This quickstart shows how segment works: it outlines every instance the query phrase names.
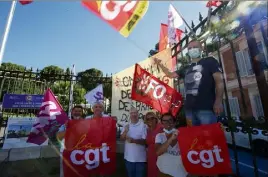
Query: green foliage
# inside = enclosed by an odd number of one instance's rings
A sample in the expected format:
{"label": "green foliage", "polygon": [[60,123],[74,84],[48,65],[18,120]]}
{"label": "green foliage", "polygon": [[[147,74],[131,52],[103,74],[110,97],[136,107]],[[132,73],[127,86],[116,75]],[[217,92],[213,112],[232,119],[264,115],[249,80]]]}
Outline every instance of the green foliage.
{"label": "green foliage", "polygon": [[[63,106],[64,110],[68,110],[69,100],[70,86],[70,81],[58,81],[54,83],[51,88],[53,91],[53,93],[59,98],[57,98],[61,105]],[[78,84],[74,84],[73,95],[74,100],[73,103],[76,104],[81,104],[85,102],[84,99],[84,95],[86,94],[86,90],[83,88]]]}
{"label": "green foliage", "polygon": [[103,74],[100,70],[93,68],[90,69],[86,70],[78,73],[78,78],[80,78],[80,80],[79,80],[82,86],[82,87],[86,89],[86,91],[89,91],[93,89],[99,84],[103,83],[104,97],[109,98],[111,98],[112,91],[111,78],[107,78],[109,81],[109,83],[105,82],[105,83],[102,82],[103,78]]}
{"label": "green foliage", "polygon": [[21,65],[15,64],[8,62],[6,63],[2,63],[0,67],[1,70],[5,70],[20,71],[24,71],[25,69],[25,67]]}
{"label": "green foliage", "polygon": [[[11,63],[3,63],[0,68],[0,87],[0,101],[2,100],[5,93],[30,94],[43,94],[46,88],[50,87],[58,98],[59,101],[65,110],[68,110],[69,98],[70,87],[72,77],[70,67],[65,70],[57,66],[50,65],[40,70],[40,74],[32,72],[31,70],[27,70],[24,66]],[[77,79],[74,84],[73,97],[73,104],[84,104],[85,102],[84,96],[86,92],[91,90],[95,88],[98,84],[103,83],[104,89],[104,96],[107,98],[111,98],[112,88],[111,82],[111,77],[103,77],[103,73],[99,69],[92,68],[79,73],[78,74]],[[12,71],[21,71],[19,72],[10,72]]]}

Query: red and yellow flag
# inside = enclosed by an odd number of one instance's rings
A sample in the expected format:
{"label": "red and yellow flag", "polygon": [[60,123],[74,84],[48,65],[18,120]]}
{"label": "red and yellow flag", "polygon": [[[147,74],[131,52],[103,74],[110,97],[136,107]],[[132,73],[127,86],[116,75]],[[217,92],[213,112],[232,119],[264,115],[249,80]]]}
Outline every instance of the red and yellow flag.
{"label": "red and yellow flag", "polygon": [[149,1],[115,1],[109,0],[111,1],[82,1],[82,4],[100,18],[106,22],[114,28],[122,35],[125,37],[128,37],[135,27],[145,14],[147,11],[149,5]]}

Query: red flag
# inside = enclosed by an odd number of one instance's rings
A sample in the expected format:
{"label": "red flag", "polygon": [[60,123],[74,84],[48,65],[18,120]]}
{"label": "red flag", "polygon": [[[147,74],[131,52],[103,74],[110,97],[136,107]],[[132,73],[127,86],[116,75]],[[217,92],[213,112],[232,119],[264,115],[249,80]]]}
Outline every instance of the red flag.
{"label": "red flag", "polygon": [[44,99],[39,112],[37,116],[36,122],[33,126],[30,134],[28,138],[27,142],[36,144],[40,145],[44,143],[47,139],[55,135],[55,134],[58,130],[58,128],[68,120],[68,116],[67,115],[64,111],[62,107],[51,90],[48,88],[45,93],[44,95]]}
{"label": "red flag", "polygon": [[191,174],[195,174],[207,176],[212,176],[220,174],[232,174],[232,170],[228,148],[226,141],[225,135],[221,128],[220,124],[216,123],[216,124],[198,126],[190,127],[184,127],[179,129],[179,134],[178,139],[181,153],[182,161],[187,172]]}
{"label": "red flag", "polygon": [[213,7],[214,6],[215,7],[219,7],[222,3],[222,1],[218,1],[220,0],[216,1],[208,1],[206,5],[206,7]]}
{"label": "red flag", "polygon": [[[167,24],[163,24],[161,23],[160,35],[159,46],[159,52],[166,49],[168,45],[168,26]],[[176,29],[176,39],[178,42],[182,39],[181,38],[183,31],[179,29]]]}
{"label": "red flag", "polygon": [[139,21],[140,21],[147,11],[149,5],[149,1],[82,1],[82,4],[95,14],[114,28],[122,35],[127,38]]}
{"label": "red flag", "polygon": [[23,1],[25,0],[21,1],[19,1],[22,5],[26,5],[32,3],[34,1],[30,0]]}
{"label": "red flag", "polygon": [[168,85],[158,79],[142,68],[141,67],[140,65],[136,64],[135,66],[135,70],[132,87],[131,97],[132,99],[146,104],[157,110],[161,113],[165,113],[170,112],[175,116],[178,112],[180,109],[182,105],[182,99],[183,101],[181,94],[179,93]]}
{"label": "red flag", "polygon": [[116,121],[112,118],[95,118],[97,119],[76,120],[72,120],[68,121],[65,137],[65,149],[63,153],[64,164],[63,168],[65,177],[88,177],[89,175],[96,174],[103,176],[104,175],[111,175],[115,172],[116,168]]}

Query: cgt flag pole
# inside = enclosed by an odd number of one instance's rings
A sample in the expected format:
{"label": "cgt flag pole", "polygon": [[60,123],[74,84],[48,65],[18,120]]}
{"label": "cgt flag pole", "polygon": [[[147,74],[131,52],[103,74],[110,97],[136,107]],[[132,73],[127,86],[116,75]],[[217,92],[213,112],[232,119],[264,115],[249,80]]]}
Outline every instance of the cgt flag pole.
{"label": "cgt flag pole", "polygon": [[13,19],[16,6],[17,2],[17,0],[13,0],[11,6],[7,21],[4,31],[1,43],[0,50],[0,66],[1,66],[5,50],[6,44],[10,29],[11,25]]}

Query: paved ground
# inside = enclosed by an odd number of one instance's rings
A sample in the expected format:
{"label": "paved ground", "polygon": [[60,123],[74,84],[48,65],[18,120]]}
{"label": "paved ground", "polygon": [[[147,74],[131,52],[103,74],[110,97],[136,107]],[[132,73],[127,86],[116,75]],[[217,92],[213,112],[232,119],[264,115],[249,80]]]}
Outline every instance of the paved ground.
{"label": "paved ground", "polygon": [[[238,152],[238,156],[240,173],[241,177],[254,177],[254,170],[253,163],[252,158],[253,160],[251,153],[240,149]],[[257,161],[258,171],[259,177],[268,177],[268,158],[257,157]],[[236,169],[235,171],[234,153],[233,150],[229,149],[230,154],[234,171],[235,173]]]}
{"label": "paved ground", "polygon": [[[51,158],[49,159],[43,159],[33,160],[10,162],[0,166],[0,177],[59,177],[59,158]],[[248,152],[239,149],[238,155],[240,172],[242,177],[254,177],[254,173],[252,159],[252,155]],[[268,159],[257,157],[257,163],[259,170],[259,177],[268,177]],[[117,173],[112,177],[126,177],[126,173],[124,165],[123,156],[122,154],[117,154]],[[235,172],[234,153],[230,148],[230,153],[233,164],[233,168]]]}

